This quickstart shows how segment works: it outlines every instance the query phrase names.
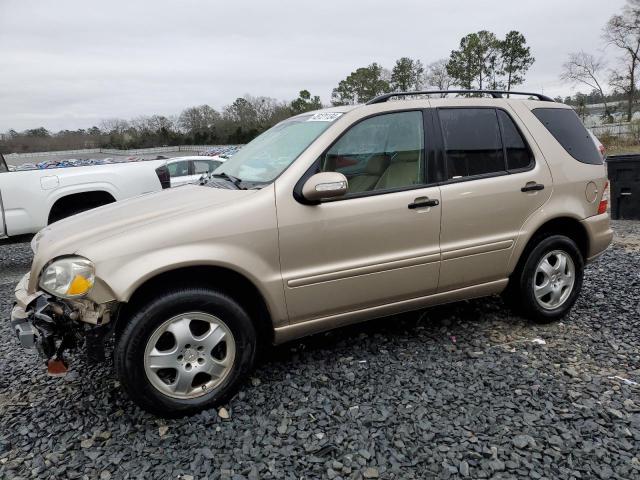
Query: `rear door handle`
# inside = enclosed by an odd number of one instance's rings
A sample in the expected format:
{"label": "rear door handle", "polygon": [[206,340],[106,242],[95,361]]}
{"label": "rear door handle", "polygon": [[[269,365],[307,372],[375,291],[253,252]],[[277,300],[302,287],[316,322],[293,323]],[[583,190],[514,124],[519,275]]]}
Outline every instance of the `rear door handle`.
{"label": "rear door handle", "polygon": [[544,189],[545,188],[543,184],[539,184],[534,182],[528,182],[525,186],[521,188],[521,192],[539,191]]}
{"label": "rear door handle", "polygon": [[410,209],[415,209],[427,207],[433,207],[439,205],[439,200],[435,199],[430,199],[426,197],[419,197],[414,200],[414,202],[409,204],[408,207]]}

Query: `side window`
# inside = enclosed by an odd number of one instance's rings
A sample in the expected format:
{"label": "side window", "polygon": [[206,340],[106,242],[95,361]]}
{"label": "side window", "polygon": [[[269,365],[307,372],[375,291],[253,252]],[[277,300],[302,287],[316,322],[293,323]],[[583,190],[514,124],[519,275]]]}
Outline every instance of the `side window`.
{"label": "side window", "polygon": [[509,171],[529,168],[533,162],[533,156],[521,134],[511,118],[504,110],[497,110],[498,117],[502,128],[502,139],[505,149],[507,157],[507,167]]}
{"label": "side window", "polygon": [[8,170],[4,157],[0,153],[0,173],[5,172],[9,171]]}
{"label": "side window", "polygon": [[447,180],[505,171],[505,161],[497,115],[495,110],[490,108],[451,108],[438,110],[445,145]]}
{"label": "side window", "polygon": [[217,161],[201,160],[194,160],[194,174],[196,175],[207,174],[214,171],[221,163]]}
{"label": "side window", "polygon": [[179,161],[177,162],[171,163],[167,165],[170,175],[170,177],[178,177],[185,176],[189,175],[189,161]]}
{"label": "side window", "polygon": [[321,158],[321,171],[336,171],[344,174],[349,182],[349,192],[354,193],[401,188],[423,183],[424,134],[422,113],[418,111],[409,111],[379,115],[359,122],[343,135]]}
{"label": "side window", "polygon": [[545,127],[570,155],[578,161],[583,163],[601,165],[604,161],[589,133],[573,109],[557,108],[537,108],[531,111]]}

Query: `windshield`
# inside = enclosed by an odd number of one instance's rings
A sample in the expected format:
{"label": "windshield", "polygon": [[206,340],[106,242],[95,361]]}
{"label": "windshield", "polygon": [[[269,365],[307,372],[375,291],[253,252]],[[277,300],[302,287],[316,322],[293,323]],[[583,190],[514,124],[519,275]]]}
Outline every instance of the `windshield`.
{"label": "windshield", "polygon": [[339,115],[315,114],[311,114],[288,119],[276,125],[259,136],[242,148],[216,170],[214,174],[226,174],[239,179],[243,182],[268,183],[272,181],[282,173],[320,134],[326,130]]}

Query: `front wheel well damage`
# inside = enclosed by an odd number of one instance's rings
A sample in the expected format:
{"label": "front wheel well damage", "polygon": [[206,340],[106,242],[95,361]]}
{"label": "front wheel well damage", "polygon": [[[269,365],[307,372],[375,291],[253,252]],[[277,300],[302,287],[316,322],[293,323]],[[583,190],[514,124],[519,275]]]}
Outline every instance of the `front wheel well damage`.
{"label": "front wheel well damage", "polygon": [[245,309],[256,327],[259,340],[267,345],[273,343],[274,332],[270,314],[264,297],[255,285],[245,276],[233,270],[222,267],[210,266],[194,266],[181,268],[164,272],[147,280],[135,290],[128,302],[121,304],[117,315],[115,329],[117,337],[121,333],[134,312],[155,297],[174,288],[193,287],[210,288],[230,296],[235,300]]}

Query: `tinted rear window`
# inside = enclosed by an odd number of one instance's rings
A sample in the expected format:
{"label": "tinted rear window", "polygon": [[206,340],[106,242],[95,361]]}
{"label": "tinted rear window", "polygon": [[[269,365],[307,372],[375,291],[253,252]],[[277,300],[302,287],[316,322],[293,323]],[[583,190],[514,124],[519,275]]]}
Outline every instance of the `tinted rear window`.
{"label": "tinted rear window", "polygon": [[547,129],[571,156],[582,163],[593,164],[603,164],[603,160],[588,132],[575,112],[570,109],[548,108],[538,108],[533,110],[534,115],[540,120]]}
{"label": "tinted rear window", "polygon": [[533,163],[533,157],[530,150],[520,132],[508,114],[502,110],[496,110],[502,126],[502,139],[507,155],[507,163],[509,171],[516,170],[521,170],[531,168]]}
{"label": "tinted rear window", "polygon": [[447,180],[506,171],[504,154],[496,110],[487,108],[453,108],[438,110],[442,130],[445,143],[446,155]]}

